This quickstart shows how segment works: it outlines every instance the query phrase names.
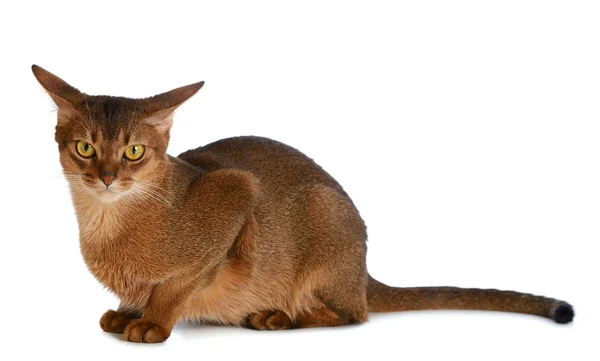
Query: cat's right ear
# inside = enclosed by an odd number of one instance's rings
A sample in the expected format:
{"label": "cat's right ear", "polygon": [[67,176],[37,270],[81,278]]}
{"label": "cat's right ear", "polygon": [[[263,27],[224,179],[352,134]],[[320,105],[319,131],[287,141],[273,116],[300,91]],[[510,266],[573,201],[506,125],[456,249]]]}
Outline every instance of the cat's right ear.
{"label": "cat's right ear", "polygon": [[57,76],[42,68],[34,64],[32,67],[32,71],[37,80],[50,96],[54,102],[55,102],[59,109],[64,110],[75,109],[75,104],[79,104],[83,99],[83,94],[78,90]]}
{"label": "cat's right ear", "polygon": [[161,132],[167,131],[171,128],[173,121],[173,113],[176,109],[200,90],[204,84],[204,81],[188,85],[148,98],[144,99],[147,107],[147,115],[144,122],[153,126]]}

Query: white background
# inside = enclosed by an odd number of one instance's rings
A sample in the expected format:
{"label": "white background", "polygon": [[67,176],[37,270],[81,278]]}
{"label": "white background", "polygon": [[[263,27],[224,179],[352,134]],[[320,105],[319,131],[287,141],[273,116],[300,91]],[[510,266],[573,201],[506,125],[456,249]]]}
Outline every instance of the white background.
{"label": "white background", "polygon": [[[176,354],[191,359],[339,359],[343,358],[425,360],[585,360],[598,359],[598,281],[600,113],[600,13],[597,1],[389,1],[305,1],[213,1],[209,3],[149,2],[3,2],[0,11],[1,46],[0,69],[2,189],[0,240],[1,294],[0,359],[177,359]],[[91,277],[79,254],[77,226],[54,140],[55,108],[29,71],[32,63],[43,66],[87,93],[145,97],[203,79],[207,85],[177,112],[169,151],[171,155],[229,136],[254,134],[271,137],[299,148],[329,171],[353,197],[370,230],[368,269],[378,279],[396,286],[443,285],[513,289],[565,299],[575,306],[577,315],[573,325],[563,326],[532,316],[477,312],[438,311],[372,315],[364,326],[265,333],[229,327],[178,326],[164,345],[132,345],[101,331],[97,323],[103,312],[118,302]]]}

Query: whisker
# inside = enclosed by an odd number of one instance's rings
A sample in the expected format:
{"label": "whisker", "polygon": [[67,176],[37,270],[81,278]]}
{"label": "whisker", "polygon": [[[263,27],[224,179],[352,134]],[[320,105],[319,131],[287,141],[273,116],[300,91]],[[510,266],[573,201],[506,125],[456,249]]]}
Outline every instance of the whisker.
{"label": "whisker", "polygon": [[172,205],[168,199],[159,193],[149,188],[143,186],[145,185],[141,185],[136,188],[138,192],[148,197],[166,205],[170,207],[172,207]]}
{"label": "whisker", "polygon": [[140,184],[142,186],[156,194],[168,200],[168,199],[167,195],[173,198],[177,201],[179,201],[178,200],[174,193],[169,191],[162,187],[151,183],[139,180],[132,179],[134,183]]}
{"label": "whisker", "polygon": [[68,171],[63,171],[63,174],[81,175],[85,175],[85,173],[79,173]]}
{"label": "whisker", "polygon": [[[163,204],[170,208],[173,208],[173,201],[180,202],[173,193],[162,187],[148,182],[132,179],[134,186],[130,188],[125,192],[129,193],[122,198],[125,204],[131,205],[134,203],[141,205],[149,209],[154,209],[155,203],[156,202]],[[88,174],[67,171],[63,171],[63,174],[66,180],[69,181],[70,188],[74,194],[80,195],[84,194],[89,196],[89,191],[86,187],[84,178]]]}
{"label": "whisker", "polygon": [[[89,128],[85,125],[75,118],[68,116],[64,116],[70,120],[77,122],[81,127],[83,127],[90,136],[92,135],[90,128]],[[83,120],[85,120],[81,114],[76,110],[75,111],[79,117]]]}
{"label": "whisker", "polygon": [[88,112],[88,121],[90,121],[92,127],[93,126],[95,125],[91,115],[91,111],[87,100],[87,96],[84,94],[83,94],[86,105]]}
{"label": "whisker", "polygon": [[134,182],[136,182],[145,186],[147,186],[157,190],[165,191],[166,193],[166,190],[160,186],[150,183],[138,180],[134,180]]}

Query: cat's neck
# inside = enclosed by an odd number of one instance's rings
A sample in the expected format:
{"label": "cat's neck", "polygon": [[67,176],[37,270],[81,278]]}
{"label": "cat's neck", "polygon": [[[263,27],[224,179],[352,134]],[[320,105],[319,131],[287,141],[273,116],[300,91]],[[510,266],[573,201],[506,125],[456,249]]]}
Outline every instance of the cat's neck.
{"label": "cat's neck", "polygon": [[73,200],[78,221],[81,241],[84,242],[102,240],[110,240],[116,238],[122,231],[128,220],[126,216],[125,207],[121,200],[111,203],[102,203],[91,196],[74,195]]}

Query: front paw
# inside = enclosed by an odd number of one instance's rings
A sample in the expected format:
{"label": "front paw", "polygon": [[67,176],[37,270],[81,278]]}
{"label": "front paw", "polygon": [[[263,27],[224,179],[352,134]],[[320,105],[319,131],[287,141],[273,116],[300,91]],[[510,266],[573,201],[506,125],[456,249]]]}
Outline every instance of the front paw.
{"label": "front paw", "polygon": [[124,331],[123,337],[126,341],[142,343],[156,343],[165,341],[170,335],[170,330],[168,331],[162,326],[146,319],[140,319],[131,321]]}
{"label": "front paw", "polygon": [[130,315],[112,310],[108,310],[101,318],[100,323],[101,328],[106,332],[123,333],[126,327],[131,321],[133,319]]}

